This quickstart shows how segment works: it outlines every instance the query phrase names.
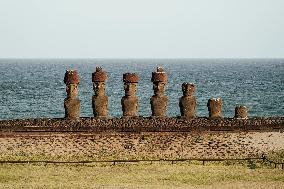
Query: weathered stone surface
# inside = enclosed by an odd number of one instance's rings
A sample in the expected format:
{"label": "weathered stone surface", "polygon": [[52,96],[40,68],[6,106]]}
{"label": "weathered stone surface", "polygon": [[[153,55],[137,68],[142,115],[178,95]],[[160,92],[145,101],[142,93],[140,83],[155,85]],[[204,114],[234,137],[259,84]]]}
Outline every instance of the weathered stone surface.
{"label": "weathered stone surface", "polygon": [[96,67],[96,71],[93,73],[92,74],[92,82],[105,82],[107,79],[107,73],[104,71],[103,71],[101,67]]}
{"label": "weathered stone surface", "polygon": [[116,118],[104,119],[84,118],[74,121],[61,118],[47,119],[49,118],[41,119],[11,120],[0,120],[0,131],[5,133],[14,131],[17,132],[34,132],[38,130],[64,132],[68,131],[97,132],[103,132],[107,130],[109,132],[117,132],[132,131],[137,133],[146,132],[180,132],[223,131],[244,131],[244,132],[252,130],[262,131],[267,131],[284,132],[284,117],[271,117],[267,118],[261,117],[257,117],[245,119],[223,118],[215,119],[211,119],[204,117],[200,117],[193,119],[166,118],[158,119],[160,118],[153,119],[150,117],[136,117],[138,118],[124,119]]}
{"label": "weathered stone surface", "polygon": [[77,98],[65,98],[64,102],[65,114],[65,118],[70,119],[79,119],[80,117],[80,100]]}
{"label": "weathered stone surface", "polygon": [[105,82],[107,78],[107,76],[106,72],[105,72],[101,69],[103,68],[97,67],[95,72],[92,74],[93,88],[95,95],[93,95],[92,99],[92,103],[93,113],[95,117],[107,117],[108,115],[108,98],[105,94]]}
{"label": "weathered stone surface", "polygon": [[151,81],[154,82],[165,82],[166,84],[168,77],[167,79],[167,74],[162,67],[157,67],[157,68],[156,72],[152,72],[152,76]]}
{"label": "weathered stone surface", "polygon": [[150,100],[152,115],[154,117],[165,117],[167,113],[167,107],[168,99],[164,94],[165,88],[166,90],[167,80],[167,76],[166,72],[164,72],[163,68],[159,67],[158,67],[156,72],[152,72],[152,77],[151,81],[153,82],[153,86],[154,94],[151,98]]}
{"label": "weathered stone surface", "polygon": [[260,157],[264,153],[271,151],[284,150],[284,134],[279,132],[262,132],[255,131],[251,132],[171,132],[155,133],[151,132],[141,133],[122,132],[118,133],[107,132],[97,133],[83,133],[79,132],[69,133],[40,133],[31,135],[30,133],[17,133],[17,136],[5,135],[7,136],[0,135],[0,160],[61,160],[65,161],[70,160],[76,161],[81,160],[93,160],[142,159],[174,159],[197,158],[237,158]]}
{"label": "weathered stone surface", "polygon": [[183,95],[179,100],[179,104],[180,108],[181,116],[185,118],[193,118],[197,115],[195,115],[196,103],[196,99],[193,95],[195,91],[195,85],[191,83],[183,83],[182,86]]}
{"label": "weathered stone surface", "polygon": [[68,84],[70,85],[66,85],[66,90],[67,98],[69,98],[73,99],[77,98],[78,94],[78,85],[76,84]]}
{"label": "weathered stone surface", "polygon": [[136,95],[137,88],[137,84],[139,79],[138,75],[134,73],[124,73],[123,76],[124,85],[125,95],[126,96],[122,97],[121,102],[123,114],[124,117],[134,117],[138,116],[138,99]]}
{"label": "weathered stone surface", "polygon": [[126,83],[138,83],[139,79],[138,75],[135,73],[124,73],[123,76],[123,82]]}
{"label": "weathered stone surface", "polygon": [[218,118],[222,117],[222,102],[221,98],[211,98],[210,100],[209,98],[207,105],[209,113],[209,117],[212,118]]}
{"label": "weathered stone surface", "polygon": [[80,117],[80,100],[77,98],[78,94],[78,85],[80,81],[79,76],[77,70],[67,70],[65,74],[64,81],[66,85],[66,88],[67,98],[65,98],[64,102],[65,114],[65,118],[70,119],[79,119]]}
{"label": "weathered stone surface", "polygon": [[92,103],[93,113],[95,117],[107,117],[108,115],[108,97],[104,95],[105,96],[99,96],[93,95],[92,99]]}
{"label": "weathered stone surface", "polygon": [[236,106],[235,109],[235,118],[238,119],[247,119],[248,117],[248,110],[246,106]]}
{"label": "weathered stone surface", "polygon": [[138,98],[135,96],[132,97],[128,96],[124,96],[121,100],[122,109],[123,113],[123,116],[129,117],[133,117],[138,116]]}
{"label": "weathered stone surface", "polygon": [[80,82],[80,79],[78,73],[78,71],[76,70],[66,70],[66,72],[64,78],[64,83],[67,85],[73,84],[77,84],[77,86]]}
{"label": "weathered stone surface", "polygon": [[167,115],[167,109],[168,97],[164,96],[159,96],[155,95],[153,96],[152,96],[150,100],[152,115],[154,117],[166,117]]}

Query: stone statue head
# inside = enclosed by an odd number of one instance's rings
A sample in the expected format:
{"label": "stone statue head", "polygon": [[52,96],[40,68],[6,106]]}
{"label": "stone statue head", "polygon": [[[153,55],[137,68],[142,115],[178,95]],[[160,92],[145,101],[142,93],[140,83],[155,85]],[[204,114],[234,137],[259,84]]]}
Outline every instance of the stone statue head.
{"label": "stone statue head", "polygon": [[66,70],[66,72],[64,78],[64,83],[66,84],[66,88],[67,98],[77,98],[78,94],[78,85],[80,82],[79,74],[78,74],[77,70]]}
{"label": "stone statue head", "polygon": [[124,73],[123,76],[124,88],[125,92],[125,96],[134,96],[136,93],[137,88],[137,84],[139,80],[139,78],[137,74],[135,73]]}
{"label": "stone statue head", "polygon": [[157,96],[163,96],[166,88],[166,82],[153,82],[153,86],[154,94]]}
{"label": "stone statue head", "polygon": [[135,96],[136,95],[137,87],[137,83],[124,83],[125,96]]}
{"label": "stone statue head", "polygon": [[95,96],[104,96],[105,94],[105,82],[94,82],[93,85],[93,89],[95,93]]}
{"label": "stone statue head", "polygon": [[153,86],[154,94],[157,96],[163,96],[164,94],[165,88],[166,90],[167,80],[167,74],[162,67],[157,67],[156,71],[152,73],[151,81],[153,82]]}
{"label": "stone statue head", "polygon": [[66,88],[67,98],[77,98],[78,94],[78,85],[76,84],[68,84],[70,85],[66,85]]}
{"label": "stone statue head", "polygon": [[195,85],[192,83],[183,83],[182,86],[183,95],[186,96],[192,96],[194,94],[195,90]]}
{"label": "stone statue head", "polygon": [[247,119],[248,117],[248,108],[246,106],[240,105],[238,106],[236,106],[235,109],[235,118],[240,119]]}
{"label": "stone statue head", "polygon": [[93,91],[94,89],[95,96],[104,96],[105,94],[105,83],[107,79],[107,75],[105,71],[100,67],[96,67],[96,71],[92,73]]}

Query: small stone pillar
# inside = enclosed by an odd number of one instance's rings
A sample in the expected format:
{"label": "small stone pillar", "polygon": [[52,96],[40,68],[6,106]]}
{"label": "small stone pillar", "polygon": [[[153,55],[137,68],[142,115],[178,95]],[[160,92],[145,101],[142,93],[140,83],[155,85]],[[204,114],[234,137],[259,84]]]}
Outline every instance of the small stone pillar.
{"label": "small stone pillar", "polygon": [[123,75],[123,79],[124,85],[125,95],[121,100],[122,109],[123,113],[123,117],[134,117],[138,116],[137,109],[138,111],[138,98],[136,95],[137,86],[139,78],[137,74],[133,73],[126,73],[124,74]]}
{"label": "small stone pillar", "polygon": [[150,101],[151,105],[152,115],[154,117],[165,117],[167,113],[167,107],[168,97],[164,95],[164,92],[166,88],[167,82],[167,74],[162,67],[158,67],[156,72],[152,72],[152,76],[151,81],[153,82],[153,86],[154,94],[151,98]]}
{"label": "small stone pillar", "polygon": [[195,116],[196,103],[196,99],[193,95],[195,91],[195,85],[192,83],[183,83],[182,86],[183,95],[179,100],[179,105],[182,119],[183,118],[194,118]]}
{"label": "small stone pillar", "polygon": [[209,117],[212,118],[217,118],[222,117],[222,102],[221,98],[210,98],[208,101],[207,105],[209,113]]}
{"label": "small stone pillar", "polygon": [[235,109],[235,118],[238,119],[248,119],[248,110],[246,106],[236,106]]}
{"label": "small stone pillar", "polygon": [[65,114],[65,118],[70,119],[79,119],[80,117],[80,101],[77,96],[78,96],[78,86],[80,82],[79,76],[77,70],[66,70],[65,76],[64,79],[64,83],[66,84],[66,88],[67,96],[64,101]]}
{"label": "small stone pillar", "polygon": [[93,89],[95,94],[93,95],[92,100],[92,105],[94,117],[107,117],[108,115],[108,98],[105,94],[105,83],[107,79],[107,75],[106,72],[103,71],[101,67],[96,67],[96,71],[93,73],[92,74]]}

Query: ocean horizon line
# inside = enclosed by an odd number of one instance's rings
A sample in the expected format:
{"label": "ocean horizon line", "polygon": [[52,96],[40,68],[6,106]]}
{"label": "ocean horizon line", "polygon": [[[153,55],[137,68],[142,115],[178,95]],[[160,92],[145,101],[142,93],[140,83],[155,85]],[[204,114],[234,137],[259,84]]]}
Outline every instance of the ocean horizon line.
{"label": "ocean horizon line", "polygon": [[79,59],[85,60],[89,59],[108,60],[126,60],[130,59],[137,60],[229,60],[227,59],[232,60],[275,60],[279,59],[280,60],[284,60],[284,57],[275,57],[277,58],[271,57],[256,58],[250,57],[242,57],[238,58],[234,57],[230,58],[231,57],[225,57],[217,58],[219,57],[207,58],[200,58],[180,57],[176,57],[178,58],[172,57],[168,57],[164,58],[160,57],[152,57],[154,58],[148,57],[144,58],[140,57],[119,57],[115,58],[111,57],[110,58],[104,57],[26,57],[22,58],[18,57],[17,58],[9,57],[0,57],[0,60],[6,60],[4,59],[15,60],[43,60],[41,59],[49,60],[60,59],[58,60],[70,59],[74,60]]}

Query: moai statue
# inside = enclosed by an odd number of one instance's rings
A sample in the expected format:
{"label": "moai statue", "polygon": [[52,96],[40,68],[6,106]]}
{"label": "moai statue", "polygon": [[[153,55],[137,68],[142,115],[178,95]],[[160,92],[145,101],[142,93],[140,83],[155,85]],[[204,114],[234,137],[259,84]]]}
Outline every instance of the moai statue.
{"label": "moai statue", "polygon": [[210,98],[208,101],[207,105],[209,113],[209,117],[212,118],[217,118],[222,117],[222,102],[221,98]]}
{"label": "moai statue", "polygon": [[139,78],[137,74],[133,73],[126,73],[124,74],[123,75],[123,79],[124,85],[125,95],[121,100],[122,109],[123,113],[123,117],[134,117],[138,116],[137,109],[138,111],[138,98],[136,95],[137,85]]}
{"label": "moai statue", "polygon": [[93,73],[92,74],[93,89],[95,94],[93,95],[92,99],[92,103],[93,113],[95,117],[107,117],[108,115],[108,98],[105,94],[105,83],[107,79],[107,76],[106,72],[103,71],[101,67],[96,67],[96,71]]}
{"label": "moai statue", "polygon": [[168,97],[164,95],[164,93],[167,83],[167,74],[162,67],[158,67],[156,72],[152,72],[152,76],[151,81],[153,82],[153,86],[154,94],[151,98],[150,101],[151,105],[152,115],[154,117],[165,117],[167,113],[167,107]]}
{"label": "moai statue", "polygon": [[236,106],[235,111],[235,118],[238,119],[247,119],[248,117],[248,110],[246,106]]}
{"label": "moai statue", "polygon": [[65,114],[65,118],[70,119],[79,119],[80,115],[80,101],[77,96],[78,96],[78,86],[80,82],[79,76],[77,70],[66,70],[65,76],[64,79],[64,83],[66,84],[66,88],[67,96],[64,101]]}
{"label": "moai statue", "polygon": [[195,116],[196,103],[196,99],[193,95],[195,91],[195,85],[192,83],[183,83],[182,86],[183,96],[179,99],[179,103],[181,115],[181,117],[186,118],[194,118]]}

